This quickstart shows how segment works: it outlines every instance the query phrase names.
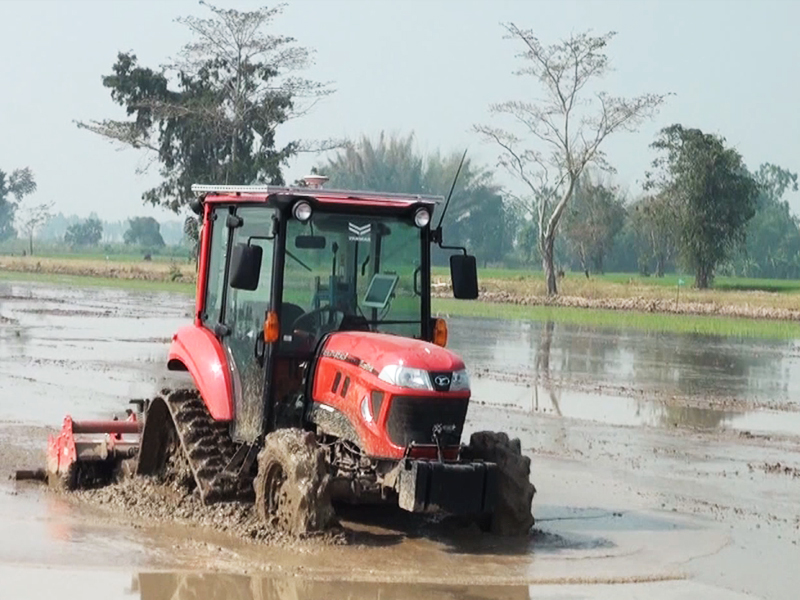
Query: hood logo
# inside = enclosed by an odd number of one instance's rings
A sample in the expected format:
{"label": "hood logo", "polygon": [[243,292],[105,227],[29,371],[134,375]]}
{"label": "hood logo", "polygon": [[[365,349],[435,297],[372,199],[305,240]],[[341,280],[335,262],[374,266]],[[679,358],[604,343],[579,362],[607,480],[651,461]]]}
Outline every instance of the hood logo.
{"label": "hood logo", "polygon": [[370,223],[360,226],[353,223],[348,223],[348,230],[351,235],[348,237],[349,241],[364,242],[370,242],[371,227]]}
{"label": "hood logo", "polygon": [[451,381],[450,377],[444,375],[440,375],[435,377],[434,382],[436,386],[440,388],[444,388],[449,387]]}

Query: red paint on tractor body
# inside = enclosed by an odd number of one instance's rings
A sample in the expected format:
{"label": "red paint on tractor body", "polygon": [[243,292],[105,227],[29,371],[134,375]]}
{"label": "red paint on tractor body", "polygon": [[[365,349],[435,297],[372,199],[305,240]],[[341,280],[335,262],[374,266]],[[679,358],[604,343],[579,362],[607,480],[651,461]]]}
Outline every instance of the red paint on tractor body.
{"label": "red paint on tractor body", "polygon": [[209,329],[198,325],[191,325],[180,328],[174,336],[169,352],[168,367],[173,370],[188,370],[212,417],[218,421],[231,421],[234,414],[234,407],[230,374],[225,353],[221,343]]}
{"label": "red paint on tractor body", "polygon": [[211,234],[210,228],[214,226],[210,216],[212,207],[205,203],[204,208],[203,224],[200,235],[200,250],[198,268],[198,278],[196,288],[196,298],[195,325],[200,326],[202,322],[202,314],[205,308],[206,290],[207,286],[208,270]]}
{"label": "red paint on tractor body", "polygon": [[[387,432],[386,424],[391,404],[395,396],[416,397],[421,399],[462,401],[470,397],[470,391],[446,392],[401,388],[379,379],[380,370],[389,365],[400,365],[431,371],[456,371],[464,368],[464,363],[456,354],[425,341],[392,335],[363,332],[339,332],[330,336],[322,349],[313,377],[312,399],[342,413],[354,427],[361,442],[361,447],[368,456],[395,459],[402,459],[407,449],[393,443]],[[364,398],[370,406],[370,396],[373,391],[383,392],[383,397],[379,413],[370,421],[364,418],[361,406]],[[437,455],[436,447],[416,447],[415,456],[433,458]],[[457,450],[451,448],[446,451],[446,458],[454,458]],[[344,379],[349,379],[346,394],[341,395]],[[341,373],[338,386],[334,385],[337,373]]]}
{"label": "red paint on tractor body", "polygon": [[457,371],[465,368],[463,360],[455,353],[426,341],[394,335],[356,331],[348,331],[332,334],[324,346],[324,351],[345,353],[363,360],[379,372],[386,366],[394,364],[431,371]]}
{"label": "red paint on tractor body", "polygon": [[[331,190],[315,189],[309,191],[309,196],[313,197],[314,201],[324,205],[347,205],[360,207],[369,206],[388,208],[406,208],[414,204],[428,204],[433,205],[434,203],[413,195],[388,197],[379,193],[351,192],[336,192]],[[216,204],[235,204],[239,205],[251,203],[262,203],[269,202],[271,194],[246,192],[239,194],[230,194],[220,193],[206,196],[204,202],[206,206]]]}

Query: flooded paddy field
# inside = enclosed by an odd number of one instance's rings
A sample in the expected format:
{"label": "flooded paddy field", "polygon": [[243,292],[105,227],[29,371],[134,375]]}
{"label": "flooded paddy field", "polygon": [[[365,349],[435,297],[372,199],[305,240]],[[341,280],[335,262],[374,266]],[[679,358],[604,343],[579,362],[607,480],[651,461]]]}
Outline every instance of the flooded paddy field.
{"label": "flooded paddy field", "polygon": [[46,434],[59,426],[65,414],[92,419],[123,413],[129,399],[150,397],[162,386],[186,384],[185,376],[166,372],[166,355],[172,332],[190,321],[194,303],[186,295],[1,282],[0,287],[0,572],[3,598],[38,598],[56,594],[66,599],[199,600],[283,600],[305,598],[477,599],[514,598],[797,598],[800,568],[800,340],[762,340],[622,331],[550,324],[449,318],[450,348],[463,356],[472,374],[473,399],[464,436],[478,429],[502,430],[521,440],[523,451],[532,458],[536,525],[530,539],[513,541],[440,526],[372,509],[349,511],[342,517],[350,540],[344,544],[262,544],[196,525],[144,519],[6,478],[17,468],[42,466]]}

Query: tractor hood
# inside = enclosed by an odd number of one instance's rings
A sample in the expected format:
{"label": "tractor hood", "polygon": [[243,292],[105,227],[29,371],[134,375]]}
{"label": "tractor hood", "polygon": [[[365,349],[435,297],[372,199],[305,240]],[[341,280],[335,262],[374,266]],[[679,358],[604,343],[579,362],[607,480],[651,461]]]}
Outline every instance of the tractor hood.
{"label": "tractor hood", "polygon": [[363,361],[379,372],[387,365],[400,365],[430,371],[457,371],[465,368],[463,360],[454,353],[426,341],[387,334],[356,331],[334,333],[327,340],[322,350],[325,355],[339,354],[343,360]]}

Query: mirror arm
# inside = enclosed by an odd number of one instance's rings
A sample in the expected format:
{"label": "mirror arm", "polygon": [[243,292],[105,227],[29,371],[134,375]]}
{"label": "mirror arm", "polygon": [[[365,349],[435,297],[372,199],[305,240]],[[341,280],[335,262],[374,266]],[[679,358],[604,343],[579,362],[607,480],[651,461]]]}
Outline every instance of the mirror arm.
{"label": "mirror arm", "polygon": [[252,240],[273,240],[275,236],[259,236],[255,235],[247,238],[247,245],[250,246]]}
{"label": "mirror arm", "polygon": [[458,251],[462,252],[466,256],[467,254],[467,250],[465,247],[457,246],[447,246],[443,245],[443,234],[441,224],[437,228],[431,231],[431,242],[438,245],[442,250],[447,250]]}

